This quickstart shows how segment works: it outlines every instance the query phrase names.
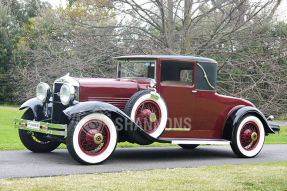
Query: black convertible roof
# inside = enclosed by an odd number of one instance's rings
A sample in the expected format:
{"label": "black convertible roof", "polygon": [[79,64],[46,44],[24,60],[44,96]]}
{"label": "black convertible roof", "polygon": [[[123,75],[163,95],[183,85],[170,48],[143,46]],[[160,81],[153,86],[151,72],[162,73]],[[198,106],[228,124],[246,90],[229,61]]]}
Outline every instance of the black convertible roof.
{"label": "black convertible roof", "polygon": [[127,55],[129,56],[124,56],[116,57],[115,59],[121,60],[136,59],[167,59],[184,60],[200,62],[204,62],[217,64],[218,63],[214,60],[209,58],[201,57],[190,56],[174,55]]}

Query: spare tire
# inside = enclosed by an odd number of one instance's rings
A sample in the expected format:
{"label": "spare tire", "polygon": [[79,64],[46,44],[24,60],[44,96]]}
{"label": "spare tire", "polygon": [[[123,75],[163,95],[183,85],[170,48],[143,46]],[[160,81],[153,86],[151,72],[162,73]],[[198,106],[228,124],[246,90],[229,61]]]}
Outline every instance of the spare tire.
{"label": "spare tire", "polygon": [[165,102],[163,98],[158,94],[157,93],[150,90],[144,90],[136,93],[130,98],[125,107],[124,112],[129,116],[130,116],[132,120],[148,134],[154,138],[158,138],[163,132],[166,126],[168,114],[167,107]]}

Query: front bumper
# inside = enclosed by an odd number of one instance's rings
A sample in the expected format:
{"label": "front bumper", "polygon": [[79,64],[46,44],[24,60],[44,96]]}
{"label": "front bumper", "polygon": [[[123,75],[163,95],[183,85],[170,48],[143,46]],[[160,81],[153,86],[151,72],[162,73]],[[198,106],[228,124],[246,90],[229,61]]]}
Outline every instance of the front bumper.
{"label": "front bumper", "polygon": [[14,127],[16,128],[30,131],[35,132],[46,134],[59,136],[64,137],[68,136],[67,135],[67,125],[65,124],[55,124],[44,122],[39,122],[40,124],[39,128],[29,128],[28,126],[28,122],[30,122],[30,120],[18,119],[14,119]]}

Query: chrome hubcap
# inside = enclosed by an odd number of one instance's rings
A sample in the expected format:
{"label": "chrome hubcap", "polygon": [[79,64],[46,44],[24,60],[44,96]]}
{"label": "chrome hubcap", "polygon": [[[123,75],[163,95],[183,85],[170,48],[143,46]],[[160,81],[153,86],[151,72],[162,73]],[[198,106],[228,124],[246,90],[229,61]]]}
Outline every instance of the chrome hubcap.
{"label": "chrome hubcap", "polygon": [[149,117],[149,118],[151,122],[155,122],[157,119],[156,114],[155,113],[151,113]]}
{"label": "chrome hubcap", "polygon": [[257,140],[258,136],[256,132],[253,132],[251,135],[251,139],[253,142]]}
{"label": "chrome hubcap", "polygon": [[103,141],[103,135],[101,133],[97,133],[96,135],[95,133],[94,139],[94,143],[97,144],[101,144]]}

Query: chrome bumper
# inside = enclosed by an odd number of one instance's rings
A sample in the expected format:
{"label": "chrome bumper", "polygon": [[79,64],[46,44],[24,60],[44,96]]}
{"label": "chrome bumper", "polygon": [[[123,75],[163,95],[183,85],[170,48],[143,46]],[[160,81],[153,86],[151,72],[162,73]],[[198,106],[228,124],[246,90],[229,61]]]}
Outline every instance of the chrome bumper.
{"label": "chrome bumper", "polygon": [[38,132],[40,133],[53,135],[66,137],[67,135],[67,125],[63,124],[55,124],[44,122],[40,122],[40,127],[39,129],[35,129],[29,128],[27,127],[27,123],[31,120],[18,119],[14,119],[14,127],[20,129],[26,130],[34,132]]}

